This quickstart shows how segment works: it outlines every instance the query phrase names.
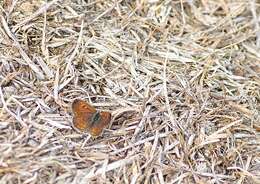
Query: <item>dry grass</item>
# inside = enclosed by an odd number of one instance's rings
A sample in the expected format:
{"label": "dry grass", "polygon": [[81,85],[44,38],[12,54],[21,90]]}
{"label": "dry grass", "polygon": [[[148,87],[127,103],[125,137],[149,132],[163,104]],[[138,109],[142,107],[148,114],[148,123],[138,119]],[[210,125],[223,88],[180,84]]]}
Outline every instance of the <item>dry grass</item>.
{"label": "dry grass", "polygon": [[[260,126],[259,122],[260,96],[260,1],[203,0],[199,1],[185,0],[168,1],[150,0],[121,1],[103,0],[49,0],[0,0],[1,23],[0,30],[0,183],[73,183],[209,183],[260,183]],[[113,121],[100,137],[94,138],[78,133],[71,128],[71,102],[78,97],[90,102],[98,109],[112,111]]]}

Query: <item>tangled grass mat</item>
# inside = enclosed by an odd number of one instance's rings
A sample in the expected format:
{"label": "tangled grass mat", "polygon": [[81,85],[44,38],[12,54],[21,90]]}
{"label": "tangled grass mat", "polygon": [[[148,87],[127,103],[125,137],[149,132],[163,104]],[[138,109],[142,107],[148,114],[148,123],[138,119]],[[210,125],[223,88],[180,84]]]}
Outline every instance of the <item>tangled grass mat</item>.
{"label": "tangled grass mat", "polygon": [[[259,1],[215,0],[71,0],[0,0],[0,184],[7,184],[86,183],[142,183],[161,184],[181,183],[218,184],[235,183],[246,184],[260,183],[260,117],[260,5]],[[76,99],[85,100],[98,110],[111,112],[112,120],[100,136],[92,137],[87,132],[81,133],[71,127],[73,116],[70,104]]]}

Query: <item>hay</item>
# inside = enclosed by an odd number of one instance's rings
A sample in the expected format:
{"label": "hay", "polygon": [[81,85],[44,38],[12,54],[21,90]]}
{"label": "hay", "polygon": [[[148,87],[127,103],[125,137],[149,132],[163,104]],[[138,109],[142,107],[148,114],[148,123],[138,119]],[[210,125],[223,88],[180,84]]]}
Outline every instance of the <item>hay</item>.
{"label": "hay", "polygon": [[[5,0],[0,2],[1,9],[0,48],[0,183],[142,183],[260,183],[260,135],[259,113],[260,107],[260,32],[259,27],[260,5],[257,1],[215,1],[211,0],[195,1],[170,1],[148,0],[141,1],[73,0],[30,1]],[[112,111],[113,117],[111,125],[103,132],[102,136],[95,138],[77,132],[71,128],[72,113],[70,108],[72,100],[80,98],[90,102],[98,109]]]}

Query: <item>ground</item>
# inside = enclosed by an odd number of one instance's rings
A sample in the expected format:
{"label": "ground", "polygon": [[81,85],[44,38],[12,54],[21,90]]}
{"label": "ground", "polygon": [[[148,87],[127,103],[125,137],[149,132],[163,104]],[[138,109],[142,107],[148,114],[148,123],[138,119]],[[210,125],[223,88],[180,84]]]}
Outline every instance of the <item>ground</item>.
{"label": "ground", "polygon": [[[115,0],[0,0],[0,172],[0,183],[96,183],[218,183],[260,183],[260,125],[259,121],[260,101],[260,8],[259,1],[217,0]],[[75,99],[82,99],[89,103],[99,111],[107,111],[112,113],[112,119],[101,135],[92,138],[88,132],[80,132],[72,128],[73,115],[71,105]]]}

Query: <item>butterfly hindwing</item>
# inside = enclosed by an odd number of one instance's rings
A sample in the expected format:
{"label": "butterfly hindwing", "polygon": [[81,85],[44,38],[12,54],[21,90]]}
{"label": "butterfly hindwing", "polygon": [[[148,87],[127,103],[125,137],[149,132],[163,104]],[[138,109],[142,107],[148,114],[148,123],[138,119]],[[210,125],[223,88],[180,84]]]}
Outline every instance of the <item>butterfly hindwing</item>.
{"label": "butterfly hindwing", "polygon": [[110,123],[111,119],[111,113],[107,112],[99,112],[99,116],[100,116],[99,120],[95,122],[93,122],[92,126],[90,128],[90,133],[94,136],[96,136],[102,133],[103,129]]}

